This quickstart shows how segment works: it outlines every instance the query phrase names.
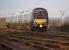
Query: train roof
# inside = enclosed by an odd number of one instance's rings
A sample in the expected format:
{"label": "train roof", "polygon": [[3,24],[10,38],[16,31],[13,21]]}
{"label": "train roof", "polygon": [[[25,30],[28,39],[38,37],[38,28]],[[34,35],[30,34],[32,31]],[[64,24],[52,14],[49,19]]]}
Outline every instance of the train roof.
{"label": "train roof", "polygon": [[47,9],[41,8],[36,8],[31,11],[47,11]]}

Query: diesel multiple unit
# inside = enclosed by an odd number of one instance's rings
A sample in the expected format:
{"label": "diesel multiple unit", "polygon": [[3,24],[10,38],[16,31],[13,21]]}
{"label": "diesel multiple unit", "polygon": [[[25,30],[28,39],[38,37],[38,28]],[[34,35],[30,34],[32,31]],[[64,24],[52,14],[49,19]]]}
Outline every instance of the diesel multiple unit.
{"label": "diesel multiple unit", "polygon": [[36,9],[32,10],[32,30],[43,31],[45,31],[47,29],[48,25],[48,13],[46,9],[42,8],[34,8]]}

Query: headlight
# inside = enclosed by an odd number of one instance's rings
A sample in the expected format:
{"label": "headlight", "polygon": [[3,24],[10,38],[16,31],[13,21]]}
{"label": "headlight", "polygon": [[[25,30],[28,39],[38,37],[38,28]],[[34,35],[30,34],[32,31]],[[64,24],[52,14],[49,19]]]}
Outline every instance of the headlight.
{"label": "headlight", "polygon": [[44,25],[39,25],[40,28],[44,27],[42,26]]}
{"label": "headlight", "polygon": [[34,22],[35,24],[35,19]]}
{"label": "headlight", "polygon": [[36,23],[34,19],[33,21],[33,25],[36,26],[38,25]]}

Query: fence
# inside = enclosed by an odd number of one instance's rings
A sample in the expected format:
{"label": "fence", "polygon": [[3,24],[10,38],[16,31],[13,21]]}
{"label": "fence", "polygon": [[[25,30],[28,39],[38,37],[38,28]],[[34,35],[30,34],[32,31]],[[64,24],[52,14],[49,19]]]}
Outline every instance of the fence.
{"label": "fence", "polygon": [[[32,12],[30,12],[27,11],[25,12],[22,13],[22,11],[20,14],[14,15],[8,16],[10,17],[2,18],[0,20],[0,31],[4,29],[4,30],[9,31],[16,31],[20,32],[25,31],[31,31],[31,24],[32,16]],[[60,29],[61,24],[59,19],[57,20],[55,20],[49,19],[49,25],[48,29],[51,31],[61,31],[61,27]],[[67,25],[66,27],[68,27]]]}

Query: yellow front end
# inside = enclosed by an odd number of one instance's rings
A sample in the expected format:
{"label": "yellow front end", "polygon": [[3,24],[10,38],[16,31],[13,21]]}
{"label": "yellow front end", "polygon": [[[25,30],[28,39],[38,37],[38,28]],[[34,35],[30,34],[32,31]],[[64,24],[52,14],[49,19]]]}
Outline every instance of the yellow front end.
{"label": "yellow front end", "polygon": [[42,25],[46,23],[46,19],[35,19],[35,23],[39,25],[40,29],[41,28],[44,26]]}

